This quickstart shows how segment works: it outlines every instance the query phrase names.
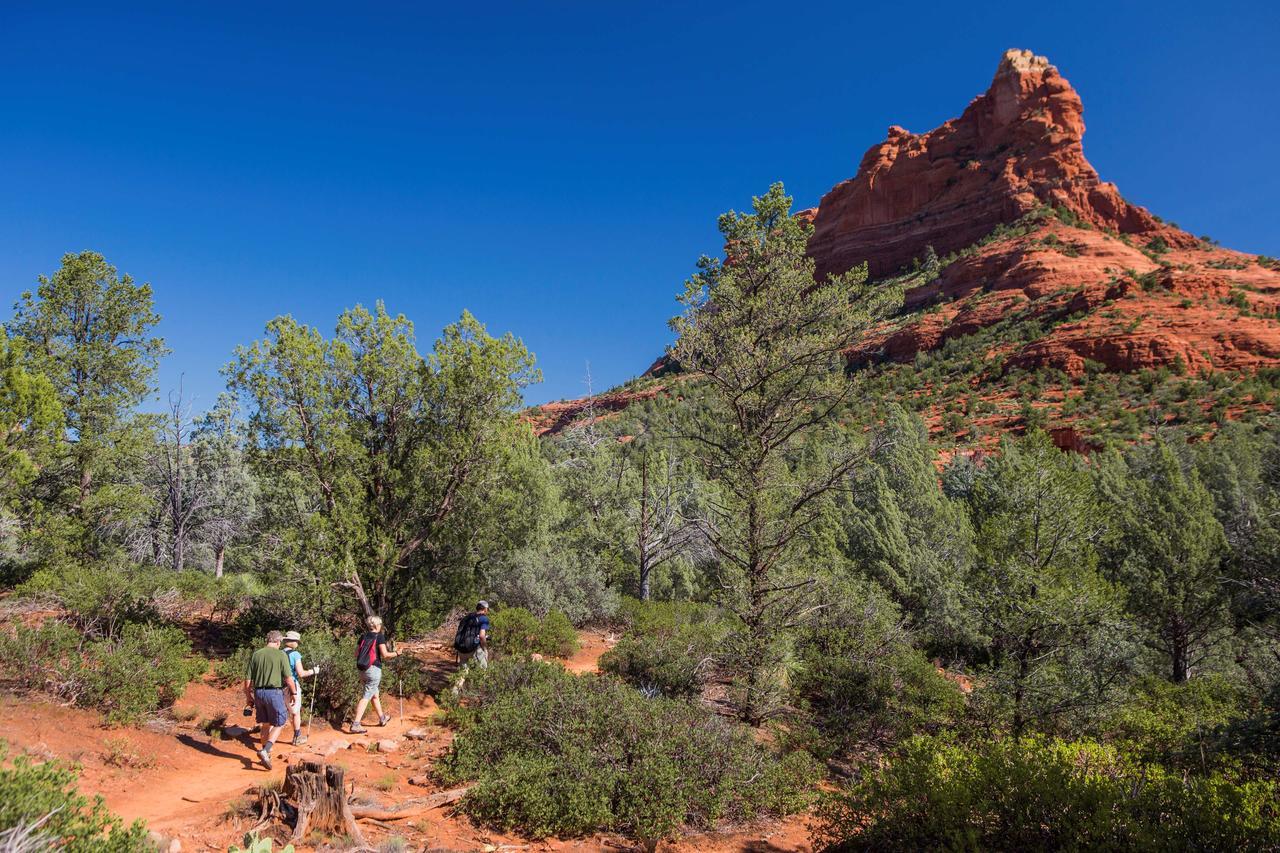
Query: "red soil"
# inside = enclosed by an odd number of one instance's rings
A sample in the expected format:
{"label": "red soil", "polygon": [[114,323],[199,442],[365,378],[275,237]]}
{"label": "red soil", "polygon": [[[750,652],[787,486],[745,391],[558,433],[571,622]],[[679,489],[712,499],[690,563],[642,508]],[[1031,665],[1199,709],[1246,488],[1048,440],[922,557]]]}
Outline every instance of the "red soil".
{"label": "red soil", "polygon": [[[242,695],[237,688],[219,688],[207,680],[190,685],[175,707],[178,716],[195,715],[188,723],[161,718],[143,728],[105,728],[97,713],[59,706],[41,698],[0,696],[0,729],[13,754],[26,753],[39,760],[56,758],[81,764],[80,791],[103,796],[110,809],[128,820],[141,819],[166,843],[176,838],[183,850],[223,850],[240,839],[257,818],[236,813],[235,805],[250,799],[255,786],[282,780],[288,763],[308,757],[344,765],[356,798],[388,806],[441,789],[429,776],[431,764],[448,750],[453,732],[432,722],[437,709],[433,700],[405,702],[403,719],[393,694],[384,694],[384,708],[394,719],[384,728],[371,728],[367,735],[347,735],[316,718],[308,745],[292,748],[288,729],[274,751],[275,768],[268,772],[256,761],[248,733],[228,740],[213,740],[201,730],[200,723],[225,714],[228,725],[241,724]],[[471,851],[521,849],[554,851],[631,849],[633,843],[614,835],[586,839],[533,841],[491,832],[445,807],[422,818],[381,825],[363,821],[361,825],[372,844],[398,835],[410,842],[410,849]],[[810,851],[805,816],[712,833],[698,834],[661,847],[665,851]],[[598,658],[617,638],[600,632],[583,632],[580,650],[564,664],[573,672],[594,671]],[[441,643],[402,643],[410,652],[442,670],[451,666],[451,655]],[[369,751],[382,738],[398,742],[394,752]],[[408,740],[403,734],[414,727],[426,731],[425,740]],[[287,839],[288,828],[276,825],[273,830],[280,840]],[[409,780],[424,781],[426,786],[410,785]],[[310,844],[321,844],[325,839],[309,839]]]}

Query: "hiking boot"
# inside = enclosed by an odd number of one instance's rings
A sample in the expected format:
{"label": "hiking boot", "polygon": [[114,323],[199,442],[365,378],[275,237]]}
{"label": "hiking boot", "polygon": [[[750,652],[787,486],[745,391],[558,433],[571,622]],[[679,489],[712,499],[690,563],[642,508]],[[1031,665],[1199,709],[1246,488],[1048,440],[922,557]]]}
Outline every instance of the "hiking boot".
{"label": "hiking boot", "polygon": [[390,720],[392,719],[390,715],[384,714],[380,716],[379,726],[385,727]]}
{"label": "hiking boot", "polygon": [[351,726],[349,731],[352,733],[364,733],[368,731],[362,724],[358,723],[353,723]]}
{"label": "hiking boot", "polygon": [[292,745],[298,746],[303,745],[307,743],[309,739],[307,735],[302,734],[295,737],[292,742]]}
{"label": "hiking boot", "polygon": [[272,763],[270,753],[263,749],[259,749],[255,752],[268,771],[272,769]]}

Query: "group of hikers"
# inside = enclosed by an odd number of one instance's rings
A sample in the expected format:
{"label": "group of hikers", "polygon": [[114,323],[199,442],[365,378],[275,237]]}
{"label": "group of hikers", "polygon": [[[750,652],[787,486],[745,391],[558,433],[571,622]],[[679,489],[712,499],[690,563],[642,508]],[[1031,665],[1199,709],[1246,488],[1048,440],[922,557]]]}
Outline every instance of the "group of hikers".
{"label": "group of hikers", "polygon": [[[268,770],[272,767],[271,752],[286,723],[292,723],[294,745],[304,745],[309,739],[302,729],[302,678],[316,678],[321,666],[305,667],[300,649],[301,635],[296,631],[281,632],[274,630],[267,634],[265,645],[253,653],[248,662],[243,688],[246,701],[245,716],[253,715],[259,727],[259,747],[255,754]],[[378,717],[378,726],[385,726],[392,718],[383,711],[380,699],[380,687],[384,662],[402,654],[388,644],[381,618],[373,614],[366,619],[367,628],[357,646],[355,663],[361,678],[362,692],[349,727],[351,733],[367,732],[363,719],[371,703]],[[453,644],[460,667],[487,667],[487,649],[491,633],[488,602],[482,601],[460,621]]]}

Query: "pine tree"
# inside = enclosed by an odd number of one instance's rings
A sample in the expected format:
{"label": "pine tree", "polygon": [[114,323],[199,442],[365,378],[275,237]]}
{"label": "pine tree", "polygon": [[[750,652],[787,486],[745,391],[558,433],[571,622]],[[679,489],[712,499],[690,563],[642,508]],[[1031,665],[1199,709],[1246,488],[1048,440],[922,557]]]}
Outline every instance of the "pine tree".
{"label": "pine tree", "polygon": [[1096,544],[1107,528],[1089,471],[1078,457],[1058,450],[1044,433],[1034,432],[1019,440],[1005,438],[997,455],[978,469],[968,498],[977,549],[977,564],[968,592],[980,635],[985,635],[991,655],[992,695],[1004,695],[1010,703],[1013,733],[1021,734],[1032,722],[1102,704],[1126,672],[1127,651],[1120,593],[1099,574]]}
{"label": "pine tree", "polygon": [[[160,318],[153,310],[151,286],[121,275],[99,254],[90,251],[64,255],[60,269],[51,277],[40,276],[37,291],[22,293],[9,332],[27,340],[26,358],[29,368],[50,378],[65,416],[66,434],[59,464],[50,466],[43,472],[50,510],[73,524],[60,538],[75,557],[95,557],[102,549],[103,522],[124,515],[137,496],[117,469],[128,464],[148,438],[146,419],[135,414],[136,407],[151,393],[159,359],[166,352],[163,340],[152,333]],[[51,535],[45,546],[54,546]]]}
{"label": "pine tree", "polygon": [[1115,569],[1116,578],[1128,592],[1128,606],[1148,630],[1152,645],[1166,657],[1171,682],[1182,683],[1229,625],[1229,588],[1221,565],[1227,552],[1226,534],[1216,517],[1213,497],[1188,458],[1181,458],[1167,442],[1160,440],[1133,448],[1125,457],[1124,477],[1105,477],[1102,483],[1120,532],[1124,555]]}
{"label": "pine tree", "polygon": [[[757,724],[773,711],[780,661],[780,639],[806,607],[806,592],[814,586],[815,575],[799,562],[803,533],[821,517],[823,498],[841,485],[860,457],[846,441],[823,440],[841,431],[834,415],[849,399],[853,389],[845,374],[845,353],[859,341],[870,326],[900,302],[901,291],[867,285],[866,266],[815,281],[813,260],[805,254],[812,227],[791,214],[791,200],[778,183],[753,201],[753,213],[726,212],[718,221],[725,247],[725,260],[702,257],[680,300],[686,311],[670,322],[678,337],[671,357],[708,384],[712,415],[690,439],[696,444],[708,478],[719,486],[708,527],[709,539],[719,559],[725,603],[741,618],[744,628],[740,660],[740,715]],[[791,455],[802,446],[825,448],[825,457],[807,466],[792,466]]]}

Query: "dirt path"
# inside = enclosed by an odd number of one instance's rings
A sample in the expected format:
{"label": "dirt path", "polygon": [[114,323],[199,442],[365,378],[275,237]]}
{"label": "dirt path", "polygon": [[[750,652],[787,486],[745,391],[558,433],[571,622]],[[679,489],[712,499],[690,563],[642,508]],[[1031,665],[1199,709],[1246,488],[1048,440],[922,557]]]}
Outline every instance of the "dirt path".
{"label": "dirt path", "polygon": [[[269,772],[255,760],[250,732],[240,731],[242,696],[237,688],[220,688],[206,681],[190,685],[175,709],[175,718],[189,717],[188,721],[159,720],[144,728],[105,729],[96,713],[8,696],[0,697],[0,730],[14,752],[26,752],[39,759],[60,758],[82,764],[81,791],[101,794],[112,810],[129,820],[140,818],[166,842],[175,838],[184,850],[223,850],[238,841],[255,820],[236,809],[258,785],[281,780],[290,761],[319,758],[345,766],[357,799],[386,806],[439,789],[427,776],[430,766],[448,750],[453,732],[434,723],[435,701],[405,702],[404,720],[399,719],[396,699],[388,697],[384,707],[394,718],[385,728],[371,728],[366,735],[347,735],[316,719],[307,746],[292,747],[288,728],[274,751],[275,767]],[[496,834],[473,825],[466,817],[442,810],[403,825],[363,825],[374,843],[398,835],[410,840],[410,849],[476,851],[515,850],[617,850],[631,847],[624,838],[607,836],[579,840],[534,842]],[[732,851],[808,851],[807,834],[802,819],[790,819],[726,834],[693,836],[662,848],[690,853],[728,853]],[[594,671],[599,658],[617,639],[605,633],[583,632],[579,651],[564,664],[573,672]],[[433,665],[448,666],[448,651],[436,643],[414,644],[413,653]],[[202,730],[205,722],[225,715],[230,739],[211,738]],[[392,741],[391,751],[373,747],[379,741]],[[412,729],[419,729],[417,739],[405,736]]]}
{"label": "dirt path", "polygon": [[617,636],[612,632],[583,631],[579,633],[579,648],[577,652],[564,662],[565,668],[571,672],[579,674],[598,671],[598,665],[600,657],[617,643]]}

